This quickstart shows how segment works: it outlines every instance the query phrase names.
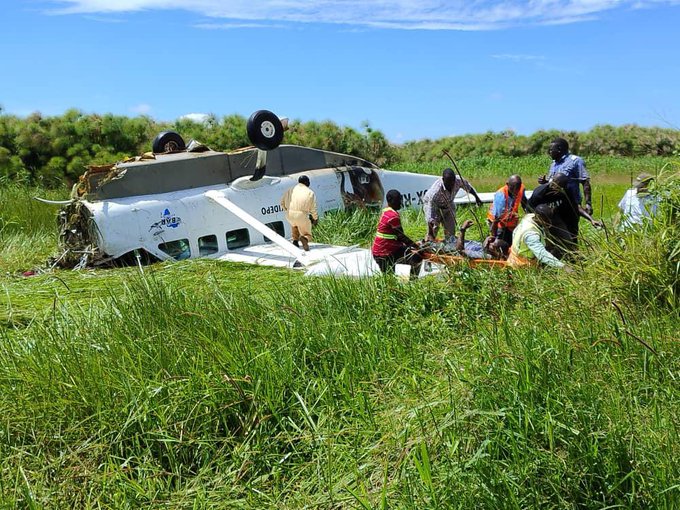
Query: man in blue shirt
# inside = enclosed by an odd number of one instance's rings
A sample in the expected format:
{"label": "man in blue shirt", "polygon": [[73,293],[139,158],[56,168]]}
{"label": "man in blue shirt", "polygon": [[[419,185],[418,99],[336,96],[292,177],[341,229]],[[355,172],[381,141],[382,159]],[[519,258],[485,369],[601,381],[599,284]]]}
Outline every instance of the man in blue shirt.
{"label": "man in blue shirt", "polygon": [[543,176],[538,179],[539,184],[543,184],[558,174],[565,174],[569,179],[566,190],[575,205],[581,204],[581,196],[580,187],[583,186],[583,198],[586,200],[583,209],[591,216],[593,211],[592,206],[590,177],[583,159],[578,156],[569,153],[569,146],[567,141],[562,138],[556,138],[551,142],[548,153],[553,160],[547,178]]}

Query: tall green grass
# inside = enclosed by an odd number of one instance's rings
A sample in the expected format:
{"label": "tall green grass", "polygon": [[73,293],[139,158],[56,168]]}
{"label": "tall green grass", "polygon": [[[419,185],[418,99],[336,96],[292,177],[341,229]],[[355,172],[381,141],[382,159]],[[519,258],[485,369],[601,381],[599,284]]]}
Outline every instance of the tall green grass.
{"label": "tall green grass", "polygon": [[[548,155],[515,157],[505,156],[471,156],[459,158],[452,154],[463,176],[472,179],[479,178],[483,179],[488,178],[506,177],[512,174],[518,174],[533,182],[533,178],[546,174],[552,161]],[[634,157],[592,155],[586,158],[586,166],[594,182],[608,176],[621,176],[628,179],[628,183],[638,174],[643,171],[655,175],[661,171],[663,167],[674,162],[678,158],[652,156]],[[405,162],[396,164],[391,167],[396,170],[413,171],[435,175],[439,175],[444,168],[452,167],[452,163],[445,155],[441,154],[440,163],[432,162],[421,163]]]}
{"label": "tall green grass", "polygon": [[86,305],[53,304],[49,317],[22,329],[4,330],[0,338],[0,410],[5,418],[0,439],[3,502],[10,505],[67,506],[188,506],[236,505],[252,507],[377,506],[384,497],[390,507],[598,507],[607,506],[672,508],[678,497],[678,395],[674,375],[679,371],[675,319],[642,311],[624,324],[611,302],[614,291],[554,274],[549,281],[537,273],[455,272],[448,279],[423,281],[405,286],[391,280],[306,279],[290,273],[271,284],[267,274],[244,268],[233,277],[231,269],[206,261],[213,277],[190,287],[184,282],[188,266],[128,277],[118,291],[103,292]]}
{"label": "tall green grass", "polygon": [[54,200],[62,200],[68,198],[68,192],[64,190],[46,190],[41,188],[27,187],[19,185],[0,186],[0,275],[21,269],[28,270],[37,265],[42,265],[48,257],[56,253],[57,241],[56,215],[58,211],[58,206],[46,204],[36,201],[33,197],[39,197]]}

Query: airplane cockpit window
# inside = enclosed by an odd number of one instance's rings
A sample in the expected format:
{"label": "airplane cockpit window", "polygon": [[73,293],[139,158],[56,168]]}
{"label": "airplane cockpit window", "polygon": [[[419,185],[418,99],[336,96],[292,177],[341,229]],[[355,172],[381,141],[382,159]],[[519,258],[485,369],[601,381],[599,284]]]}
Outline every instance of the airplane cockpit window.
{"label": "airplane cockpit window", "polygon": [[250,243],[249,233],[247,228],[240,229],[226,232],[227,247],[229,250],[236,249],[248,246]]}
{"label": "airplane cockpit window", "polygon": [[207,235],[199,238],[198,240],[199,256],[205,256],[210,255],[218,252],[218,243],[216,235]]}
{"label": "airplane cockpit window", "polygon": [[[283,237],[285,237],[285,230],[284,225],[282,221],[275,221],[277,222],[267,223],[266,226],[273,230],[278,234]],[[268,237],[264,236],[264,239],[265,243],[271,243],[272,241]]]}
{"label": "airplane cockpit window", "polygon": [[188,239],[182,239],[159,244],[158,248],[162,251],[176,260],[182,260],[190,258],[191,254],[190,247]]}

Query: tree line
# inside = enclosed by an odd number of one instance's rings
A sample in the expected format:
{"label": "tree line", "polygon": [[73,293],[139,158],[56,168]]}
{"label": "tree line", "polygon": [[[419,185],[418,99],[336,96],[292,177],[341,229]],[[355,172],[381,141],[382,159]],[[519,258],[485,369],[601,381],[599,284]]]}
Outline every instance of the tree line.
{"label": "tree line", "polygon": [[[227,151],[250,145],[246,132],[246,118],[239,115],[219,117],[211,115],[201,122],[183,118],[170,123],[157,121],[147,116],[128,117],[110,114],[88,114],[72,108],[59,116],[44,116],[36,112],[26,117],[4,114],[0,108],[0,182],[19,182],[49,186],[56,186],[74,183],[88,166],[111,163],[151,150],[151,142],[158,133],[165,130],[178,131],[187,142],[193,138],[216,150]],[[568,139],[574,152],[584,156],[595,154],[632,156],[651,155],[669,156],[678,154],[680,147],[680,131],[674,129],[648,128],[632,125],[618,127],[598,126],[586,132],[539,131],[529,136],[518,135],[511,131],[471,134],[410,142],[400,145],[391,144],[382,132],[373,128],[365,121],[360,131],[328,121],[294,121],[285,137],[285,143],[301,145],[355,155],[385,167],[395,163],[438,161],[444,148],[457,158],[484,155],[520,156],[544,154],[550,141],[559,135]]]}

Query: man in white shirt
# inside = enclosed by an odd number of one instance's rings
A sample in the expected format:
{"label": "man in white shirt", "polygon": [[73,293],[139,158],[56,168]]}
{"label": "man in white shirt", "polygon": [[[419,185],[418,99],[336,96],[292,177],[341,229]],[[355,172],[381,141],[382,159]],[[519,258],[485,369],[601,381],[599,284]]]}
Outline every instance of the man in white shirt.
{"label": "man in white shirt", "polygon": [[656,212],[658,204],[658,198],[648,192],[648,188],[654,177],[646,173],[641,173],[635,180],[632,187],[626,191],[618,206],[621,212],[620,218],[619,229],[624,230],[633,226],[642,224],[645,218],[651,218]]}

